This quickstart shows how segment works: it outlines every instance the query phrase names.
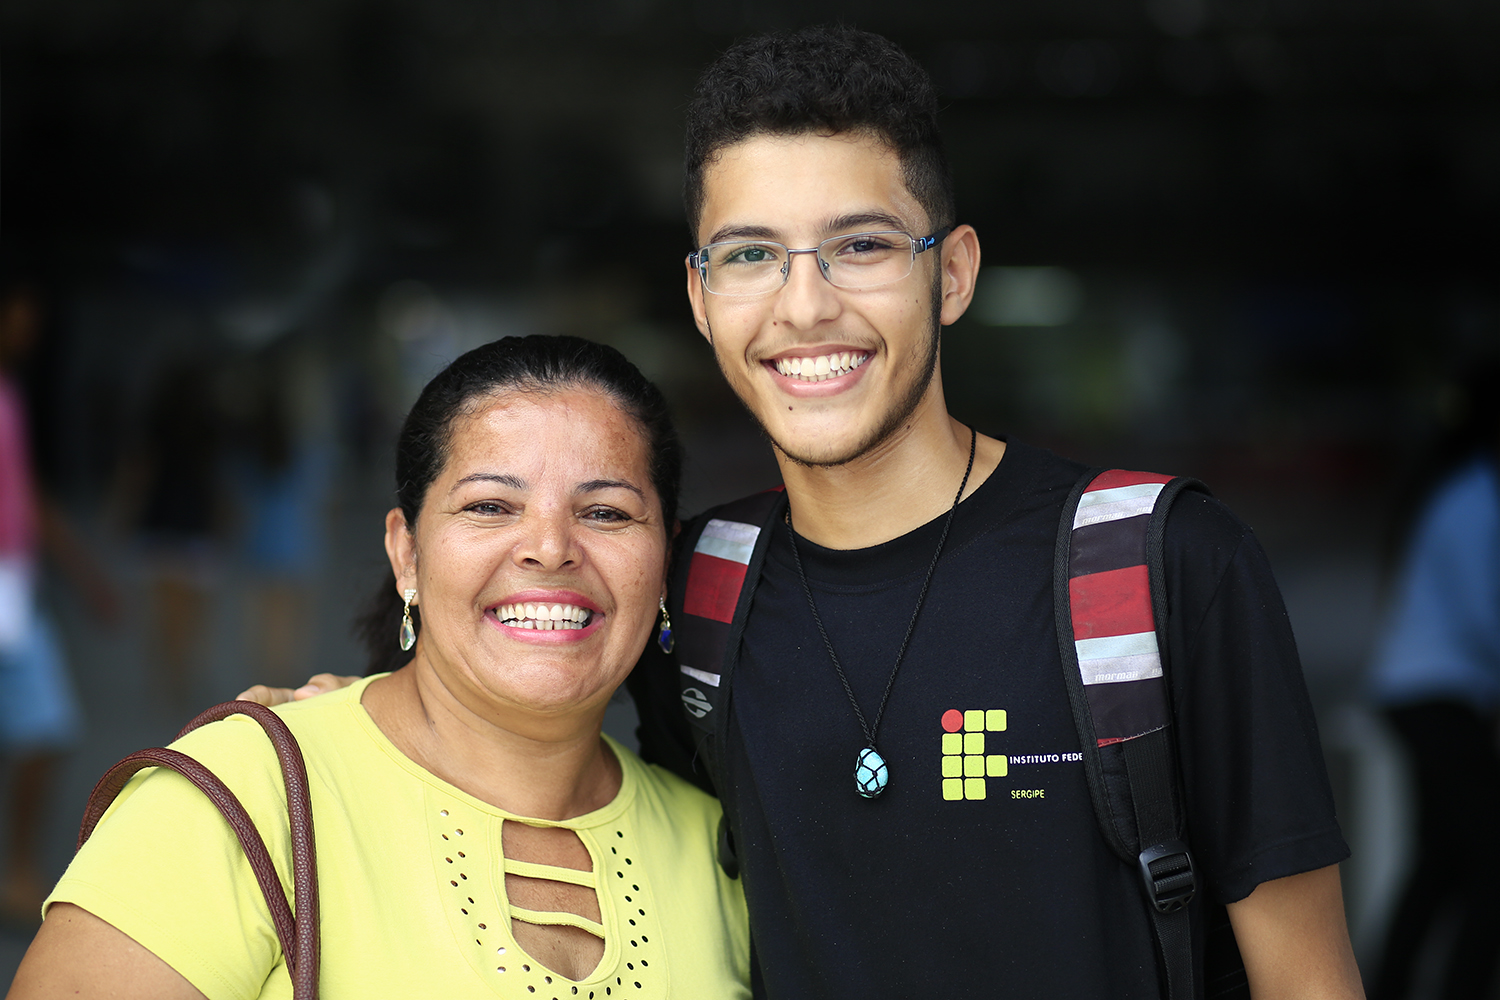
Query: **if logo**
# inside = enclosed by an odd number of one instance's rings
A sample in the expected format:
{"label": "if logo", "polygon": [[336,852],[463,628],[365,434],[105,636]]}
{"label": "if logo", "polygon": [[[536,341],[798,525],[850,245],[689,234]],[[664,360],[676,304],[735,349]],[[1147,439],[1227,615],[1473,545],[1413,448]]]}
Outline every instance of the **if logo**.
{"label": "if logo", "polygon": [[942,796],[944,800],[982,800],[986,798],[986,778],[1005,777],[1008,772],[1008,759],[1006,755],[986,753],[986,733],[1003,732],[1007,728],[1006,710],[1000,709],[958,711],[951,708],[941,716],[942,782]]}

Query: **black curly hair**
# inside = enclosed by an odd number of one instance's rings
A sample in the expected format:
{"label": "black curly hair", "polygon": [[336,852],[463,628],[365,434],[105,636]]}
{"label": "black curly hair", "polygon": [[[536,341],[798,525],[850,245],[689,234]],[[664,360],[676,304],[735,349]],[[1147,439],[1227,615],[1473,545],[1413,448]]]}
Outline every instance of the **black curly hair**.
{"label": "black curly hair", "polygon": [[704,200],[703,173],[723,148],[760,134],[839,133],[866,130],[880,136],[899,155],[906,187],[928,214],[932,228],[953,224],[955,211],[952,179],[937,122],[939,100],[927,72],[900,47],[882,36],[843,25],[820,25],[789,33],[772,33],[741,40],[725,51],[702,73],[687,111],[684,200],[692,238],[695,242]]}

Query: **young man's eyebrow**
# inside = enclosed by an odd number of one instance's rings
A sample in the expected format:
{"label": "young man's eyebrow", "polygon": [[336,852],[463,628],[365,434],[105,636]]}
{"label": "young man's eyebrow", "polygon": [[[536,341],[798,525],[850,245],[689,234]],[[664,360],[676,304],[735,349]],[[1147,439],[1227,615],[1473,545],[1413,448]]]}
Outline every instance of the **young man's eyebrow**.
{"label": "young man's eyebrow", "polygon": [[770,227],[753,225],[728,225],[714,232],[708,239],[708,244],[734,240],[776,240],[780,237],[778,231]]}
{"label": "young man's eyebrow", "polygon": [[878,211],[864,211],[834,217],[825,223],[825,231],[833,235],[837,235],[863,231],[906,231],[909,223],[891,214]]}
{"label": "young man's eyebrow", "polygon": [[[833,217],[823,223],[821,231],[831,237],[863,231],[906,231],[909,223],[889,213],[877,211],[861,211]],[[714,243],[735,240],[760,240],[781,241],[783,237],[779,231],[771,227],[759,225],[727,225],[714,232],[707,242]],[[914,236],[926,235],[913,233]]]}

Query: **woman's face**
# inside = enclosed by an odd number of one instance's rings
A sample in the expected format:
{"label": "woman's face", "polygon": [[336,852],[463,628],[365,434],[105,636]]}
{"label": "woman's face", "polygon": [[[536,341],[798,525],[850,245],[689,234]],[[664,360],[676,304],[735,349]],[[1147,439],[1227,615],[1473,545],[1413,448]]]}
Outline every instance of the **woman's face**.
{"label": "woman's face", "polygon": [[638,424],[605,395],[588,387],[541,393],[508,392],[487,398],[451,426],[448,461],[427,492],[412,534],[397,508],[387,517],[387,546],[400,589],[415,588],[422,621],[417,657],[436,671],[447,687],[482,715],[521,710],[550,716],[601,708],[634,664],[648,636],[665,583],[669,534],[650,475],[648,445]]}

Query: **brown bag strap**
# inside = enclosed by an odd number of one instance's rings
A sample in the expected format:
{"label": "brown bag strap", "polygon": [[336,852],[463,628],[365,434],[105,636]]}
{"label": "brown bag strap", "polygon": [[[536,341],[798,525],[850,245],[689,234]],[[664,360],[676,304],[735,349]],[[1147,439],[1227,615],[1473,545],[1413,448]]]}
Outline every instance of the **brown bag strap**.
{"label": "brown bag strap", "polygon": [[204,793],[225,818],[240,843],[265,898],[291,976],[295,1000],[317,1000],[319,967],[318,892],[315,848],[308,778],[302,754],[293,734],[276,714],[255,702],[235,701],[216,705],[197,716],[178,734],[178,739],[202,725],[239,713],[251,717],[264,729],[276,750],[285,785],[291,838],[295,917],[260,833],[234,793],[204,765],[184,753],[166,748],[152,748],[132,754],[110,768],[93,788],[80,828],[78,845],[81,849],[110,805],[132,776],[146,767],[167,767],[181,774]]}

